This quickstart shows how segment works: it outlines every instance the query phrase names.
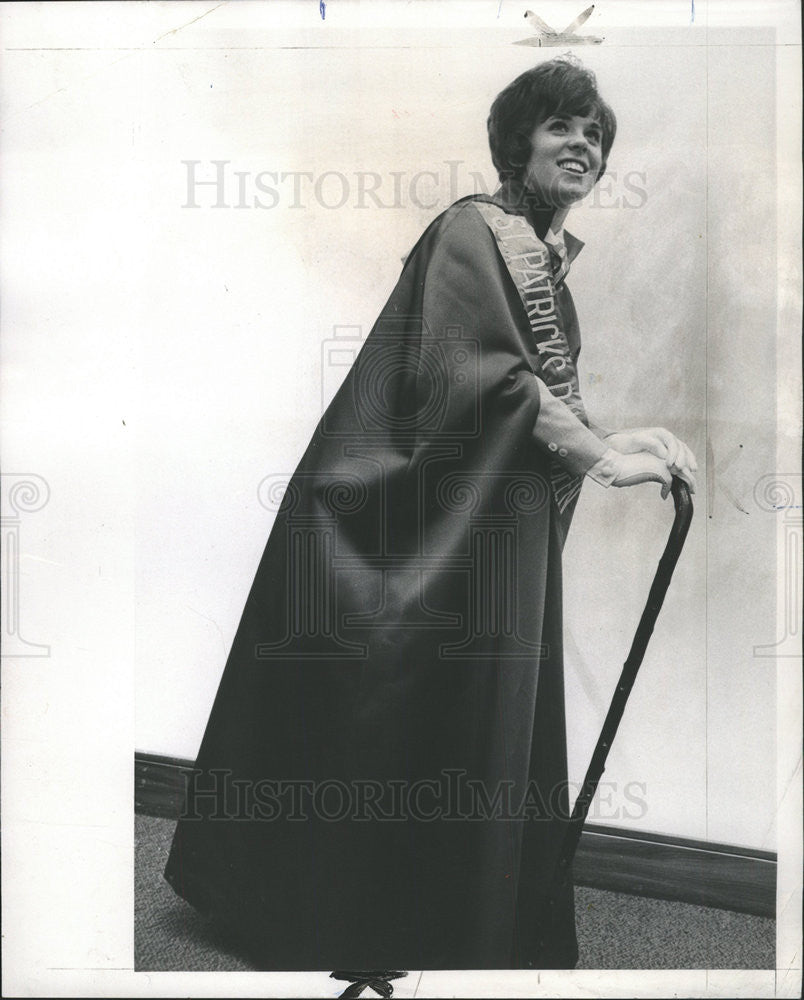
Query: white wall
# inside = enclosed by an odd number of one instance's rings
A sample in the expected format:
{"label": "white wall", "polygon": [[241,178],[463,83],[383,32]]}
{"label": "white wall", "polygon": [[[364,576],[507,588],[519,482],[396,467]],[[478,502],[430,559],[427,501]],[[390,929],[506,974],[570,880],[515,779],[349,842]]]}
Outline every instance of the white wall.
{"label": "white wall", "polygon": [[[55,52],[29,45],[45,30],[41,8],[18,20],[5,59],[4,207],[5,471],[41,474],[52,489],[49,504],[22,521],[21,626],[32,640],[51,644],[51,657],[12,666],[19,689],[48,681],[37,708],[83,736],[71,766],[103,758],[103,747],[128,730],[136,676],[136,749],[193,758],[272,518],[257,500],[258,483],[269,473],[293,471],[336,376],[322,370],[322,347],[337,324],[369,329],[422,227],[453,199],[473,191],[472,170],[494,182],[484,132],[489,104],[502,85],[550,51],[509,44],[530,31],[513,8],[492,23],[478,4],[460,14],[377,15],[332,2],[322,23],[315,7],[241,4],[222,8],[170,36],[180,5],[131,5],[76,22],[47,11]],[[701,466],[696,518],[605,777],[617,787],[593,813],[598,822],[769,849],[775,847],[775,661],[755,659],[752,646],[775,640],[775,520],[752,498],[755,481],[776,468],[775,81],[774,47],[735,33],[709,37],[683,4],[660,31],[608,24],[605,44],[578,50],[618,114],[620,130],[608,167],[617,177],[567,224],[587,244],[570,277],[584,331],[583,389],[590,411],[611,426],[665,423],[692,445]],[[571,771],[580,778],[641,609],[673,514],[654,488],[606,492],[587,485],[566,552],[566,618]],[[294,207],[293,180],[279,181],[275,208],[239,208],[235,170],[244,171],[249,202],[259,172],[311,171],[321,186],[302,183],[302,207]],[[197,176],[212,177],[212,160],[227,160],[226,207],[212,208],[214,189],[198,188],[198,208],[187,208],[187,160],[202,161]],[[358,207],[359,171],[378,173],[382,202],[391,200],[394,170],[403,175],[399,207]],[[330,209],[341,187],[326,171],[341,172],[350,188],[345,206]],[[413,176],[429,169],[438,177],[419,180],[420,208],[409,196]]]}

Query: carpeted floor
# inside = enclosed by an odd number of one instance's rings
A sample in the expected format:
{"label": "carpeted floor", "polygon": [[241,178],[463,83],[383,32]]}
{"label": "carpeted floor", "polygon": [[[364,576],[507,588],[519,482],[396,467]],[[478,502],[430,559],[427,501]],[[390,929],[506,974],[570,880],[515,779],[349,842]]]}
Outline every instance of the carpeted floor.
{"label": "carpeted floor", "polygon": [[[577,926],[581,959],[578,969],[773,969],[775,962],[775,920],[681,903],[658,900],[580,887],[576,891]],[[230,944],[222,940],[191,907],[175,895],[162,876],[174,825],[173,820],[136,816],[135,900],[135,969],[139,971],[247,971],[255,968]],[[321,974],[321,996],[333,996],[333,981]],[[406,980],[406,986],[418,981],[412,976]]]}

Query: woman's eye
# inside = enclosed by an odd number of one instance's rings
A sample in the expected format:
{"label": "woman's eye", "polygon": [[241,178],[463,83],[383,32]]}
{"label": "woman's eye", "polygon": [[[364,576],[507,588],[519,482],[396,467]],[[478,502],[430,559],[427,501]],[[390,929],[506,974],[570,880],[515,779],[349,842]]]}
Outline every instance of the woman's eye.
{"label": "woman's eye", "polygon": [[587,139],[591,142],[595,144],[599,144],[601,140],[600,133],[596,131],[591,131],[593,132],[587,133]]}
{"label": "woman's eye", "polygon": [[566,123],[562,121],[554,121],[551,125],[551,129],[554,130],[566,131],[567,127]]}

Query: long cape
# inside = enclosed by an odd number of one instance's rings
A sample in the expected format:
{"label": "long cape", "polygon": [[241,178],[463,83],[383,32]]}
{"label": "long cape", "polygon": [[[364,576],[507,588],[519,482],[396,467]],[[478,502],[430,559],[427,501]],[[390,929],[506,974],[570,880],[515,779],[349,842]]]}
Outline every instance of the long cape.
{"label": "long cape", "polygon": [[[571,885],[550,905],[547,885],[567,807],[560,554],[575,501],[560,511],[551,482],[551,457],[533,439],[540,399],[534,374],[545,373],[525,306],[481,207],[496,205],[513,217],[524,213],[503,194],[491,198],[463,199],[434,221],[408,257],[398,284],[319,426],[283,496],[211,712],[164,876],[179,895],[236,929],[265,969],[573,967],[577,958]],[[558,320],[574,361],[580,348],[572,300],[564,287],[556,292]]]}

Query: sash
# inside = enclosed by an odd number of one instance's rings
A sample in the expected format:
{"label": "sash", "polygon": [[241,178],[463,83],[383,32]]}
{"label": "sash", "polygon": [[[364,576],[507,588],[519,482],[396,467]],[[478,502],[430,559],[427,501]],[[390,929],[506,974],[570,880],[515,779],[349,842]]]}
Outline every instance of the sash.
{"label": "sash", "polygon": [[[525,217],[508,213],[496,203],[475,201],[475,206],[491,230],[528,316],[539,359],[539,374],[553,396],[562,400],[587,427],[588,421],[580,394],[578,374],[565,334],[560,325],[555,303],[555,286],[549,249],[539,238]],[[554,457],[549,465],[553,496],[561,513],[578,497],[584,477],[568,473]]]}

